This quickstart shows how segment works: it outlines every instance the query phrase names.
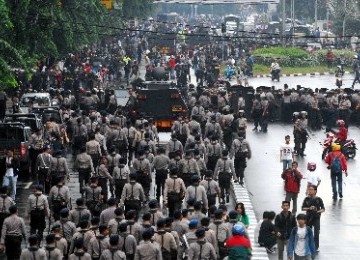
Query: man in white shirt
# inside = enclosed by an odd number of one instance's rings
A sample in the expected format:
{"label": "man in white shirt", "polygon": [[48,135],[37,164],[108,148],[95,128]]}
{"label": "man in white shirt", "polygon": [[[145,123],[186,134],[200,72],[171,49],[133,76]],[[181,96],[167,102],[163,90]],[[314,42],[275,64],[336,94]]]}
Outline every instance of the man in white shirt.
{"label": "man in white shirt", "polygon": [[318,187],[320,185],[321,181],[321,179],[319,173],[315,171],[316,169],[316,163],[312,162],[308,162],[308,163],[307,167],[308,171],[306,175],[307,183],[307,187],[309,187],[313,185]]}
{"label": "man in white shirt", "polygon": [[294,160],[294,149],[292,144],[290,144],[290,137],[291,136],[287,135],[285,137],[285,144],[282,144],[280,147],[280,162],[284,163],[283,164],[283,171],[284,171],[292,166],[291,165]]}
{"label": "man in white shirt", "polygon": [[19,160],[15,157],[14,156],[14,152],[11,148],[7,150],[6,163],[6,171],[3,180],[3,186],[8,186],[11,191],[10,197],[14,200],[15,200],[16,192],[16,188],[18,175],[19,167]]}

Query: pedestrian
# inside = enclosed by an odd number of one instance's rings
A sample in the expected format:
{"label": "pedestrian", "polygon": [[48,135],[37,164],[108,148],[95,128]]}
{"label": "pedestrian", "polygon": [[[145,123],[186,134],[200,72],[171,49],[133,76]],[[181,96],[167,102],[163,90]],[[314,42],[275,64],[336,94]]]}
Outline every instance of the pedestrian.
{"label": "pedestrian", "polygon": [[[314,185],[318,187],[319,187],[320,183],[321,183],[321,179],[319,173],[315,171],[316,169],[316,163],[312,162],[308,162],[307,167],[308,171],[306,176],[307,182],[307,190],[310,186]],[[306,193],[307,195],[307,192]]]}
{"label": "pedestrian", "polygon": [[168,213],[170,217],[172,217],[174,212],[174,211],[179,210],[181,209],[182,201],[185,194],[186,188],[183,180],[177,176],[178,170],[178,168],[174,167],[173,166],[170,170],[170,174],[169,178],[166,179],[164,187],[164,195],[163,197],[164,201],[164,205],[168,207]]}
{"label": "pedestrian", "polygon": [[[257,223],[255,228],[254,231],[254,239],[255,243],[259,243],[256,241],[258,241],[260,228],[263,221],[267,220],[269,216],[269,211],[264,211],[262,217],[262,219]],[[232,211],[236,213],[235,219],[237,223],[241,223],[242,225],[242,223],[237,221],[236,219],[237,215],[237,212],[236,211]],[[229,214],[230,215],[231,211]]]}
{"label": "pedestrian", "polygon": [[48,174],[49,174],[51,182],[51,186],[53,186],[57,184],[57,179],[61,177],[61,178],[69,180],[69,170],[66,158],[63,157],[61,149],[57,151],[54,151],[54,155],[51,159],[49,170]]}
{"label": "pedestrian", "polygon": [[221,197],[221,191],[218,182],[217,183],[214,179],[213,181],[213,171],[209,170],[207,170],[205,175],[205,179],[200,182],[200,186],[201,185],[205,188],[207,196],[208,202],[208,207],[214,206],[216,203],[216,198],[218,197],[219,201]]}
{"label": "pedestrian", "polygon": [[347,163],[346,159],[344,155],[341,151],[341,147],[340,144],[338,144],[334,143],[331,147],[332,147],[332,152],[328,153],[328,154],[325,159],[325,161],[328,165],[327,169],[330,169],[331,177],[332,190],[333,194],[332,199],[336,200],[339,193],[340,200],[342,197],[343,199],[342,181],[343,183],[342,174],[344,173],[346,177],[348,175],[347,170]]}
{"label": "pedestrian", "polygon": [[293,228],[289,237],[288,249],[287,250],[288,259],[290,260],[294,258],[294,260],[306,260],[315,259],[316,250],[315,249],[315,243],[313,233],[310,227],[306,225],[307,217],[305,214],[299,213],[296,218],[299,225]]}
{"label": "pedestrian", "polygon": [[165,260],[176,260],[177,258],[177,248],[176,244],[175,239],[172,234],[168,232],[165,230],[166,220],[165,218],[161,218],[157,221],[156,225],[157,227],[157,231],[154,235],[152,239],[153,241],[158,243],[160,246],[162,254],[162,259]]}
{"label": "pedestrian", "polygon": [[120,248],[126,255],[126,259],[129,260],[133,260],[134,258],[135,253],[137,245],[137,241],[135,237],[127,232],[128,224],[125,222],[119,224],[118,231],[119,239],[118,248]]}
{"label": "pedestrian", "polygon": [[[229,203],[230,192],[230,188],[231,178],[233,177],[236,183],[237,181],[236,173],[235,171],[234,162],[228,158],[228,151],[223,149],[222,154],[222,158],[218,159],[217,163],[215,167],[215,174],[214,178],[216,181],[218,180],[221,191],[222,199],[222,203],[225,204],[225,202]],[[225,200],[226,197],[226,202]]]}
{"label": "pedestrian", "polygon": [[69,209],[67,208],[63,208],[60,212],[60,219],[54,223],[54,226],[59,225],[60,225],[60,229],[63,237],[66,239],[67,243],[67,245],[70,245],[72,240],[72,238],[77,231],[76,225],[72,222],[69,219]]}
{"label": "pedestrian", "polygon": [[318,252],[319,250],[319,244],[320,224],[321,214],[326,211],[325,210],[325,209],[323,201],[320,197],[316,196],[317,192],[317,188],[316,186],[312,186],[308,188],[308,196],[304,199],[302,207],[302,210],[307,212],[306,213],[307,220],[306,222],[309,227],[314,229],[314,235],[316,251]]}
{"label": "pedestrian", "polygon": [[144,191],[141,185],[137,181],[136,183],[137,175],[138,174],[133,173],[129,174],[130,182],[126,184],[125,185],[123,189],[119,206],[121,206],[119,207],[125,206],[125,214],[130,210],[135,210],[138,212],[140,211],[142,202],[146,201],[145,200],[145,196]]}
{"label": "pedestrian", "polygon": [[158,260],[162,260],[162,256],[160,246],[152,242],[151,240],[154,234],[154,230],[152,228],[148,228],[143,232],[142,236],[143,242],[137,246],[135,254],[134,260],[151,260],[155,259]]}
{"label": "pedestrian", "polygon": [[44,193],[47,194],[49,193],[51,187],[50,185],[50,181],[49,170],[51,162],[52,157],[51,154],[52,150],[50,145],[45,145],[43,148],[43,152],[37,156],[36,162],[36,166],[35,167],[37,172],[37,176],[38,184],[43,186],[44,188]]}
{"label": "pedestrian", "polygon": [[260,227],[259,233],[258,242],[261,246],[265,247],[267,252],[271,254],[275,252],[274,247],[276,244],[276,236],[275,227],[273,223],[273,221],[275,217],[276,213],[272,211],[268,213],[268,218],[263,221]]}
{"label": "pedestrian", "polygon": [[137,181],[142,187],[144,191],[144,193],[146,197],[146,201],[148,201],[150,195],[149,195],[152,178],[151,180],[151,165],[148,159],[145,158],[145,154],[144,150],[142,150],[138,152],[138,158],[135,159],[133,163],[133,168],[137,176]]}
{"label": "pedestrian", "polygon": [[282,144],[280,147],[280,162],[284,163],[283,164],[283,171],[284,171],[292,166],[291,165],[294,160],[294,151],[293,146],[294,145],[290,144],[290,135],[286,135],[285,138],[285,144]]}
{"label": "pedestrian", "polygon": [[83,192],[87,208],[90,210],[92,216],[99,217],[101,212],[102,204],[102,190],[100,186],[98,186],[97,176],[92,176],[90,179],[90,183],[84,187]]}
{"label": "pedestrian", "polygon": [[204,187],[198,184],[200,179],[198,175],[193,175],[191,178],[192,185],[186,188],[184,200],[185,202],[189,199],[194,199],[196,203],[197,202],[200,202],[204,211],[208,209],[208,202],[206,192]]}
{"label": "pedestrian", "polygon": [[109,184],[108,183],[108,179],[110,182],[110,188],[112,185],[113,178],[111,175],[108,168],[109,166],[107,157],[103,156],[100,160],[100,166],[98,167],[98,171],[96,175],[98,179],[98,184],[101,188],[103,197],[102,198],[104,202],[106,202],[109,196],[108,195],[108,188]]}
{"label": "pedestrian", "polygon": [[50,213],[49,204],[47,198],[42,192],[44,187],[40,185],[36,185],[34,188],[34,193],[29,196],[27,205],[26,210],[27,214],[26,214],[29,219],[30,217],[30,228],[31,226],[30,233],[32,235],[37,234],[39,241],[41,242],[43,237],[43,233],[46,227],[46,217],[50,217]]}
{"label": "pedestrian", "polygon": [[10,148],[9,147],[6,151],[6,155],[5,159],[6,165],[6,169],[5,174],[3,178],[2,186],[6,186],[9,188],[10,196],[15,202],[17,185],[17,181],[19,172],[20,162],[18,158],[14,154],[14,149]]}
{"label": "pedestrian", "polygon": [[156,194],[156,198],[160,203],[160,195],[164,195],[164,187],[168,172],[168,168],[170,163],[170,159],[169,158],[165,153],[165,149],[160,147],[157,152],[158,153],[155,157],[152,163],[152,167],[155,171]]}
{"label": "pedestrian", "polygon": [[286,195],[285,200],[288,201],[293,201],[293,205],[292,212],[295,215],[297,211],[297,201],[298,195],[300,191],[301,179],[302,181],[303,176],[298,170],[298,164],[295,160],[294,162],[292,162],[291,168],[286,169],[282,174],[281,176],[282,178],[285,182],[285,187]]}
{"label": "pedestrian", "polygon": [[248,215],[246,213],[244,205],[241,201],[240,203],[237,203],[235,207],[235,211],[236,211],[238,215],[237,216],[237,220],[240,222],[247,228],[249,227],[250,223]]}
{"label": "pedestrian", "polygon": [[83,198],[78,198],[76,201],[76,207],[69,211],[69,220],[74,223],[77,227],[80,223],[80,222],[84,220],[88,222],[89,223],[91,218],[91,214],[89,210],[87,208],[85,204],[85,202]]}
{"label": "pedestrian", "polygon": [[89,245],[90,241],[93,236],[94,238],[94,234],[91,229],[90,231],[89,228],[89,221],[85,220],[81,220],[78,226],[77,232],[74,234],[71,240],[71,245],[70,243],[69,248],[70,248],[68,254],[72,254],[74,251],[74,243],[77,239],[82,238],[84,241],[84,248],[86,252]]}
{"label": "pedestrian", "polygon": [[127,164],[126,163],[126,158],[120,158],[117,166],[115,166],[112,172],[113,180],[116,201],[119,202],[121,198],[121,194],[124,187],[127,182],[128,184],[130,180],[129,178],[130,170]]}
{"label": "pedestrian", "polygon": [[108,222],[112,219],[116,217],[115,213],[116,207],[117,209],[116,204],[117,204],[115,198],[109,198],[107,201],[107,205],[108,207],[101,212],[100,217],[100,224],[103,224],[108,225]]}
{"label": "pedestrian", "polygon": [[275,229],[277,241],[278,255],[278,260],[282,260],[284,255],[284,250],[285,246],[288,247],[288,243],[289,237],[293,228],[296,227],[296,220],[294,215],[289,211],[290,207],[290,202],[288,201],[283,201],[281,206],[282,210],[275,218]]}
{"label": "pedestrian", "polygon": [[190,260],[207,259],[212,260],[216,260],[217,258],[216,252],[214,246],[209,242],[205,240],[206,232],[205,228],[200,228],[196,230],[195,234],[197,238],[196,242],[189,245],[188,259]]}
{"label": "pedestrian", "polygon": [[20,258],[20,260],[46,260],[49,258],[47,258],[45,250],[43,248],[39,248],[39,240],[37,235],[31,235],[28,240],[29,244],[29,247],[22,250]]}
{"label": "pedestrian", "polygon": [[91,174],[96,172],[95,171],[92,157],[86,152],[86,147],[84,146],[80,148],[80,152],[76,157],[74,164],[74,171],[78,172],[79,180],[80,194],[81,192],[82,194],[84,185],[88,184],[89,183]]}
{"label": "pedestrian", "polygon": [[245,237],[246,229],[243,225],[239,224],[237,224],[232,227],[231,233],[232,231],[232,235],[226,242],[226,247],[228,251],[228,260],[250,259],[252,250],[251,244],[250,240]]}
{"label": "pedestrian", "polygon": [[2,227],[0,243],[0,251],[5,253],[8,259],[16,260],[20,259],[21,251],[21,244],[23,239],[26,240],[26,229],[25,224],[23,218],[18,216],[18,209],[16,205],[11,205],[9,209],[10,216],[5,219]]}
{"label": "pedestrian", "polygon": [[60,216],[60,212],[63,208],[67,208],[68,205],[70,201],[70,193],[69,188],[65,185],[64,184],[64,178],[65,177],[61,176],[55,179],[57,184],[55,185],[51,188],[48,196],[49,204],[51,211],[53,217],[55,221],[59,220]]}
{"label": "pedestrian", "polygon": [[239,137],[235,138],[232,144],[231,149],[230,156],[231,160],[234,156],[234,165],[236,173],[237,178],[241,186],[244,184],[244,173],[246,166],[247,168],[247,164],[246,160],[251,158],[251,151],[249,143],[244,137],[245,136],[237,136]]}

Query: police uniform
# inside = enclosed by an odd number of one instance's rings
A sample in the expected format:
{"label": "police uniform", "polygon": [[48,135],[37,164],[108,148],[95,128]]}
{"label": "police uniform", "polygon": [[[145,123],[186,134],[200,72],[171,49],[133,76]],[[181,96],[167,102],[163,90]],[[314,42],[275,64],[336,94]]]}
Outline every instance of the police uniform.
{"label": "police uniform", "polygon": [[217,258],[216,252],[214,246],[205,240],[202,239],[190,244],[188,254],[188,258],[189,260],[198,259],[205,259],[216,260]]}
{"label": "police uniform", "polygon": [[102,155],[100,145],[96,140],[91,140],[86,143],[86,150],[87,154],[91,156],[93,164],[95,169],[97,168],[99,164],[99,160]]}
{"label": "police uniform", "polygon": [[[208,204],[209,208],[214,205],[216,204],[216,199],[217,195],[221,195],[220,187],[219,186],[218,182],[217,182],[211,178],[206,178],[200,182],[200,186],[201,184],[205,189],[207,196],[208,200]],[[220,199],[220,196],[219,197]]]}
{"label": "police uniform", "polygon": [[85,220],[86,218],[89,222],[91,218],[91,212],[84,206],[77,206],[77,207],[71,210],[70,210],[68,219],[72,222],[76,224],[77,226],[79,225],[81,220]]}
{"label": "police uniform", "polygon": [[109,232],[110,237],[113,234],[119,234],[119,225],[122,223],[126,223],[126,219],[125,221],[122,216],[116,216],[110,220],[109,220],[108,224]]}
{"label": "police uniform", "polygon": [[175,139],[172,138],[168,143],[167,145],[166,154],[170,157],[168,158],[173,159],[175,156],[175,154],[178,150],[182,155],[183,151],[183,146],[182,144],[179,140]]}
{"label": "police uniform", "polygon": [[186,187],[190,185],[191,181],[190,181],[192,176],[194,175],[198,175],[200,178],[200,172],[197,164],[195,159],[187,157],[187,158],[182,159],[180,163],[180,167],[182,170],[180,177],[183,179]]}
{"label": "police uniform", "polygon": [[63,157],[56,156],[58,157],[52,157],[51,160],[48,174],[51,178],[51,182],[52,186],[57,184],[55,182],[55,181],[57,177],[65,177],[69,176],[69,171],[66,159]]}
{"label": "police uniform", "polygon": [[133,259],[136,249],[137,245],[137,241],[135,237],[131,234],[129,234],[126,232],[122,233],[120,233],[119,236],[118,249],[119,249],[126,253],[127,259]]}
{"label": "police uniform", "polygon": [[131,126],[126,126],[128,127],[123,128],[123,130],[128,140],[129,147],[128,148],[129,154],[128,161],[131,162],[132,160],[133,155],[134,151],[134,145],[135,135],[137,131],[136,131],[135,127]]}
{"label": "police uniform", "polygon": [[83,247],[85,251],[87,251],[89,247],[90,241],[93,237],[95,237],[94,233],[88,229],[79,229],[73,236],[71,240],[71,243],[69,249],[69,254],[72,254],[74,251],[74,242],[78,239],[82,238],[83,240]]}
{"label": "police uniform", "polygon": [[191,185],[186,189],[185,193],[185,197],[184,199],[185,203],[188,199],[192,198],[196,199],[197,202],[201,202],[204,209],[208,209],[208,202],[206,192],[204,187],[200,185]]}
{"label": "police uniform", "polygon": [[67,242],[67,245],[70,245],[71,243],[72,238],[77,231],[75,224],[66,218],[62,218],[62,219],[55,222],[54,225],[60,225],[61,233],[62,231],[63,236]]}
{"label": "police uniform", "polygon": [[140,141],[137,149],[139,150],[137,151],[144,150],[145,150],[145,147],[148,147],[150,152],[154,154],[156,154],[156,146],[154,142],[155,141],[153,141],[148,138],[146,138]]}
{"label": "police uniform", "polygon": [[134,160],[133,164],[133,168],[135,171],[137,175],[137,180],[142,186],[144,190],[145,196],[148,197],[149,195],[150,188],[151,182],[151,165],[148,159],[144,158],[144,155]]}
{"label": "police uniform", "polygon": [[74,165],[74,169],[79,172],[79,179],[80,191],[81,193],[84,186],[84,182],[85,182],[85,186],[89,181],[91,173],[95,172],[92,157],[85,152],[77,155],[75,161]]}
{"label": "police uniform", "polygon": [[229,237],[230,237],[231,233],[227,224],[227,223],[224,222],[220,220],[215,220],[214,222],[209,225],[209,229],[213,230],[215,233],[215,235],[217,242],[218,247],[217,252],[218,258],[222,259],[226,256],[227,252],[226,248],[224,244]]}
{"label": "police uniform", "polygon": [[52,156],[47,152],[43,152],[37,156],[36,165],[37,173],[37,177],[40,185],[43,185],[45,193],[47,194],[49,191],[51,187],[50,188],[49,175],[49,170],[52,158]]}
{"label": "police uniform", "polygon": [[52,211],[53,217],[57,221],[60,217],[60,210],[67,207],[68,204],[70,199],[70,194],[69,189],[67,186],[61,185],[54,185],[50,190],[48,198],[50,207]]}
{"label": "police uniform", "polygon": [[96,176],[98,179],[99,186],[101,187],[103,194],[103,200],[106,201],[107,201],[108,197],[108,179],[111,180],[113,179],[109,172],[107,167],[105,164],[101,164],[98,169],[97,175]]}
{"label": "police uniform", "polygon": [[84,191],[84,195],[86,202],[86,204],[91,213],[92,216],[99,216],[101,211],[100,211],[99,207],[101,204],[101,198],[102,188],[97,185],[92,183],[92,184],[85,186]]}
{"label": "police uniform", "polygon": [[56,248],[55,244],[50,245],[48,244],[44,247],[46,254],[46,259],[51,260],[61,260],[63,259],[63,255],[60,249]]}
{"label": "police uniform", "polygon": [[207,163],[207,169],[210,170],[214,171],[217,161],[221,156],[222,152],[222,149],[220,143],[216,142],[212,142],[208,144],[206,148],[207,148],[205,155],[205,160]]}
{"label": "police uniform", "polygon": [[35,260],[33,259],[40,260],[45,260],[49,259],[47,258],[45,250],[36,246],[31,246],[28,248],[26,248],[22,250],[20,258],[22,260]]}
{"label": "police uniform", "polygon": [[106,140],[105,136],[100,133],[101,132],[96,132],[95,135],[95,140],[99,143],[101,151],[101,154],[106,154],[107,152]]}
{"label": "police uniform", "polygon": [[45,231],[46,224],[45,217],[48,217],[50,214],[49,204],[46,196],[41,193],[43,192],[37,191],[35,193],[30,195],[28,199],[27,208],[27,215],[30,216],[30,234],[37,234],[40,240],[42,240],[44,229]]}
{"label": "police uniform", "polygon": [[117,247],[112,247],[108,249],[106,249],[104,250],[101,255],[101,259],[121,260],[126,260],[126,256],[124,252],[119,249],[115,248]]}
{"label": "police uniform", "polygon": [[168,205],[167,206],[169,210],[169,216],[172,216],[175,210],[181,209],[182,199],[185,193],[186,189],[184,182],[181,178],[179,178],[176,176],[172,175],[172,176],[166,179],[164,186],[164,203]]}
{"label": "police uniform", "polygon": [[145,241],[144,241],[139,245],[137,246],[135,254],[134,260],[151,260],[158,259],[156,260],[162,259],[161,249],[157,243],[153,243],[149,240]]}
{"label": "police uniform", "polygon": [[219,180],[219,185],[221,190],[221,194],[224,201],[226,194],[227,202],[229,199],[229,191],[231,179],[232,176],[235,180],[236,178],[236,174],[233,161],[227,158],[219,158],[217,162],[214,173],[215,173],[214,178],[215,180]]}
{"label": "police uniform", "polygon": [[177,251],[177,248],[175,240],[172,234],[168,232],[167,232],[163,229],[159,229],[161,230],[157,230],[157,233],[155,233],[152,239],[154,241],[158,243],[159,244],[162,251],[162,256],[164,259],[168,259],[170,258],[166,258],[165,253],[170,256],[173,251]]}
{"label": "police uniform", "polygon": [[[6,194],[1,194],[0,197],[0,227],[2,227],[4,221],[9,215],[9,207],[13,205],[15,205],[15,201],[9,196]],[[1,231],[0,233],[1,235]]]}
{"label": "police uniform", "polygon": [[230,152],[230,158],[234,158],[234,166],[236,173],[237,178],[240,178],[240,183],[242,184],[244,177],[244,171],[247,166],[246,162],[246,158],[251,158],[251,151],[249,143],[243,138],[238,138],[233,141]]}
{"label": "police uniform", "polygon": [[137,242],[138,245],[142,239],[143,227],[138,223],[133,220],[128,220],[127,223],[128,224],[127,229],[127,233],[133,235]]}
{"label": "police uniform", "polygon": [[125,212],[127,212],[132,209],[137,210],[135,211],[139,212],[141,205],[145,198],[144,191],[141,185],[142,184],[132,182],[125,184],[125,185],[123,189],[120,202],[120,206],[124,206],[125,204]]}
{"label": "police uniform", "polygon": [[123,165],[121,166],[116,166],[113,171],[113,175],[112,173],[115,189],[115,197],[118,201],[120,200],[122,191],[126,183],[130,182],[129,178],[130,170],[128,166],[127,165]]}
{"label": "police uniform", "polygon": [[87,128],[84,124],[80,123],[73,125],[73,129],[72,140],[73,148],[75,151],[75,152],[79,150],[80,148],[86,144],[87,136]]}
{"label": "police uniform", "polygon": [[164,192],[164,187],[168,172],[168,167],[170,163],[170,161],[169,157],[162,153],[156,156],[155,156],[154,160],[152,164],[152,168],[155,169],[156,175],[155,174],[156,192],[156,197],[159,202],[161,190],[162,192]]}
{"label": "police uniform", "polygon": [[213,122],[210,122],[206,123],[205,128],[205,137],[207,137],[211,139],[212,137],[216,137],[218,141],[222,139],[222,131],[221,127],[219,123],[215,122],[211,121]]}
{"label": "police uniform", "polygon": [[91,238],[87,252],[91,255],[93,260],[98,260],[104,250],[110,248],[109,239],[109,237],[100,234],[95,237]]}
{"label": "police uniform", "polygon": [[33,174],[36,172],[36,161],[38,156],[41,152],[41,150],[43,147],[44,142],[44,138],[42,134],[33,133],[30,137],[29,140],[29,144],[30,148],[29,151],[29,155],[31,162],[31,170]]}

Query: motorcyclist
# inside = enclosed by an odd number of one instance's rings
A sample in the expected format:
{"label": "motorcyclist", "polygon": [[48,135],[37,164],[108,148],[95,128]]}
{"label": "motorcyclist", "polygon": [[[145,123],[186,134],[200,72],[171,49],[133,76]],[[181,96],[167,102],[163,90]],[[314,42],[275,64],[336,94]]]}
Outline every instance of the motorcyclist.
{"label": "motorcyclist", "polygon": [[347,136],[348,132],[347,128],[345,126],[345,121],[340,119],[341,120],[337,120],[336,123],[337,124],[339,128],[338,129],[339,131],[335,133],[337,138],[336,142],[340,143],[340,144],[342,148],[344,143],[347,139]]}
{"label": "motorcyclist", "polygon": [[275,61],[271,63],[271,73],[279,73],[281,69],[281,68],[278,62],[276,61]]}

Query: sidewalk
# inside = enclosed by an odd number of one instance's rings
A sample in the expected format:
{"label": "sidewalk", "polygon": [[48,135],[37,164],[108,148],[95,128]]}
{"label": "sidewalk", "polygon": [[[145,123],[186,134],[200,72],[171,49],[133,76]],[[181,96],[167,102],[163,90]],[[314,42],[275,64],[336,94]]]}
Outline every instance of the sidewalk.
{"label": "sidewalk", "polygon": [[[311,73],[302,73],[284,74],[280,74],[280,77],[292,77],[309,76],[324,76],[333,75],[336,73],[332,72],[313,72]],[[253,77],[255,78],[264,78],[271,77],[271,74],[261,74],[263,75],[257,75]],[[345,74],[351,74],[353,73],[349,71],[345,71],[344,75]]]}

